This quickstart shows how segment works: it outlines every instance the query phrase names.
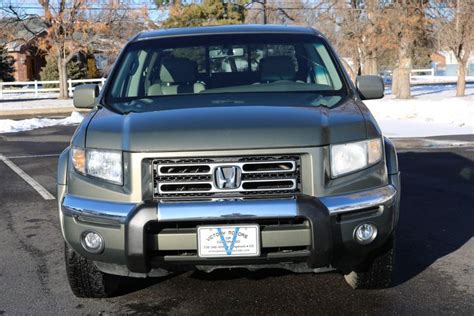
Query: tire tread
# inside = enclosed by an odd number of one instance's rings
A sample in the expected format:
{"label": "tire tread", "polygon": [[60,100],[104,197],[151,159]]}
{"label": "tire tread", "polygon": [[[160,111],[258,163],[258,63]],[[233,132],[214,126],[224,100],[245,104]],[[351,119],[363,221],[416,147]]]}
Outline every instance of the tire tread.
{"label": "tire tread", "polygon": [[118,278],[114,276],[106,274],[97,269],[93,262],[81,256],[73,250],[66,244],[65,247],[65,251],[66,271],[71,290],[77,297],[88,298],[102,298],[109,297],[114,293],[118,286]]}
{"label": "tire tread", "polygon": [[394,258],[394,237],[392,236],[384,246],[381,252],[374,258],[362,265],[357,267],[352,271],[344,276],[347,283],[354,289],[382,289],[390,287],[392,283],[393,266]]}

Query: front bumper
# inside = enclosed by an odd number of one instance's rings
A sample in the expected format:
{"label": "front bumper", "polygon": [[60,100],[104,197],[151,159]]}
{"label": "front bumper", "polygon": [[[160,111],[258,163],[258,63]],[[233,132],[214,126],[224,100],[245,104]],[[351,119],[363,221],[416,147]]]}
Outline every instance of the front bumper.
{"label": "front bumper", "polygon": [[[331,266],[343,270],[349,269],[383,244],[393,231],[397,218],[399,195],[397,188],[391,184],[380,188],[344,195],[317,198],[305,195],[298,195],[293,198],[264,200],[236,200],[192,202],[157,202],[140,204],[118,203],[87,199],[66,194],[60,206],[63,236],[70,246],[83,256],[99,263],[104,267],[108,264],[123,266],[131,273],[148,274],[150,270],[160,268],[168,270],[179,268],[198,266],[242,266],[260,264],[303,262],[311,269]],[[197,257],[196,226],[207,223],[218,224],[237,223],[256,223],[261,225],[261,241],[262,253],[260,257],[223,259],[210,259]],[[93,254],[85,251],[81,244],[81,236],[88,231],[95,231],[103,236],[105,243],[105,250],[100,254]],[[368,245],[361,245],[355,242],[353,236],[354,229],[361,223],[371,223],[377,226],[378,231],[377,238]]]}

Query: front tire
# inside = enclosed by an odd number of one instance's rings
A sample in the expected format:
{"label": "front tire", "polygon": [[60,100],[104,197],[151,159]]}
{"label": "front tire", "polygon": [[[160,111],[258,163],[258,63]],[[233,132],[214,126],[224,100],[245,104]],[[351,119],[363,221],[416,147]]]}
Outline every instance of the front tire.
{"label": "front tire", "polygon": [[110,297],[114,295],[118,289],[119,285],[120,277],[101,272],[93,263],[93,262],[83,257],[73,250],[65,242],[65,258],[67,275],[70,287],[75,296],[83,298],[101,298]]}
{"label": "front tire", "polygon": [[394,236],[392,236],[385,244],[375,258],[368,259],[366,262],[354,268],[354,270],[344,276],[347,283],[354,289],[382,289],[390,287],[392,283],[392,279],[394,260]]}

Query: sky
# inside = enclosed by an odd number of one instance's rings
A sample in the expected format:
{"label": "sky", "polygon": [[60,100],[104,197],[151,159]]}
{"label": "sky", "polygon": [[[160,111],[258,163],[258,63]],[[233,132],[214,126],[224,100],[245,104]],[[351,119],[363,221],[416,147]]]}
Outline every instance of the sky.
{"label": "sky", "polygon": [[[0,17],[2,13],[2,8],[5,9],[11,6],[17,11],[21,11],[23,13],[34,15],[41,15],[43,11],[38,3],[38,0],[0,0]],[[137,9],[147,6],[150,13],[150,17],[155,20],[160,19],[158,18],[164,14],[161,10],[157,10],[153,0],[120,0],[127,3],[128,3],[129,7]],[[97,4],[96,7],[99,8],[107,4],[110,0],[94,0]],[[53,0],[51,3],[58,2],[58,0]]]}

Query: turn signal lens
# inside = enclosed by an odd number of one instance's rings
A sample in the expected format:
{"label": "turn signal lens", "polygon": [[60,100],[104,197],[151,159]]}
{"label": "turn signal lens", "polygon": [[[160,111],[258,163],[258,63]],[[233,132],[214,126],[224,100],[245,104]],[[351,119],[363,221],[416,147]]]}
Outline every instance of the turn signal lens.
{"label": "turn signal lens", "polygon": [[368,163],[371,164],[378,162],[382,157],[382,147],[381,140],[382,139],[379,138],[375,139],[369,140],[368,145]]}
{"label": "turn signal lens", "polygon": [[82,174],[85,174],[86,170],[86,159],[85,150],[83,149],[77,148],[73,148],[72,153],[72,159],[73,165],[76,171]]}

